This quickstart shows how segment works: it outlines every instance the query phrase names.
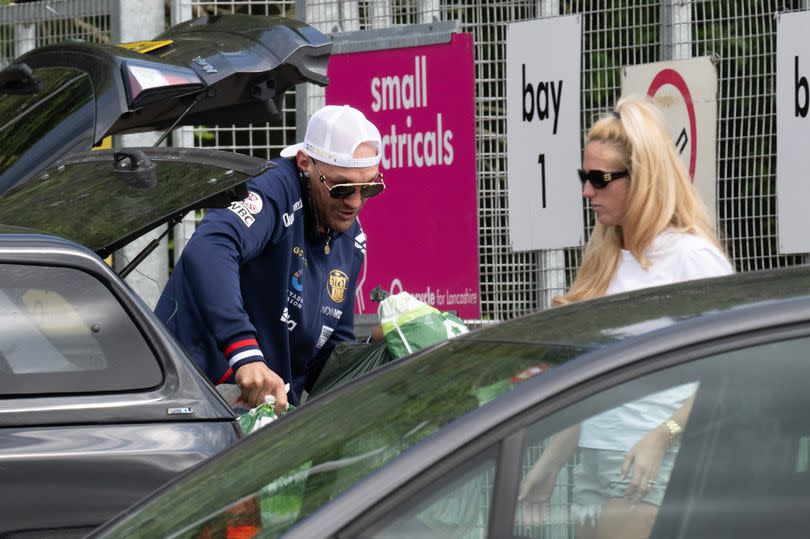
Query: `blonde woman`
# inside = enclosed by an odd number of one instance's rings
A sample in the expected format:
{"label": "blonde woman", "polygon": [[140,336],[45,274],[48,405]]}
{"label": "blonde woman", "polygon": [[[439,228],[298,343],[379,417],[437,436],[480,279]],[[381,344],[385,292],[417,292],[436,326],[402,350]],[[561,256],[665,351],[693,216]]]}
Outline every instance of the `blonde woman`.
{"label": "blonde woman", "polygon": [[[584,197],[588,199],[597,219],[580,268],[568,294],[554,300],[559,305],[641,288],[733,273],[732,268],[722,250],[706,210],[696,191],[655,106],[644,98],[622,98],[611,113],[596,121],[587,135],[580,178]],[[519,491],[524,523],[534,524],[543,519],[558,473],[577,447],[581,448],[581,464],[575,472],[573,513],[577,524],[576,538],[603,537],[648,538],[660,506],[677,449],[680,433],[687,421],[696,385],[688,384],[648,396],[593,417],[555,436],[524,480]]]}

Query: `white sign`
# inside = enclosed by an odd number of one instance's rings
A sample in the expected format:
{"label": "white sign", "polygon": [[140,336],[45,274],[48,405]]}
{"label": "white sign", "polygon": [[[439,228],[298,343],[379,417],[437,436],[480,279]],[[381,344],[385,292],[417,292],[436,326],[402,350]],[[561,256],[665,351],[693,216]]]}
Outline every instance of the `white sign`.
{"label": "white sign", "polygon": [[661,110],[672,138],[697,191],[709,211],[712,221],[716,223],[716,128],[718,83],[716,68],[708,57],[695,58],[623,67],[622,73],[622,95],[650,95]]}
{"label": "white sign", "polygon": [[[776,183],[779,253],[810,253],[810,237],[807,233],[808,211],[807,203],[810,198],[810,181],[807,174],[808,152],[810,148],[810,82],[810,41],[807,36],[810,25],[810,12],[781,13],[777,18],[776,76]],[[753,176],[757,171],[748,171]]]}
{"label": "white sign", "polygon": [[563,248],[582,245],[584,240],[583,201],[576,171],[581,165],[580,143],[580,88],[581,20],[579,14],[509,24],[507,28],[506,78],[507,90],[507,157],[510,242],[514,251]]}

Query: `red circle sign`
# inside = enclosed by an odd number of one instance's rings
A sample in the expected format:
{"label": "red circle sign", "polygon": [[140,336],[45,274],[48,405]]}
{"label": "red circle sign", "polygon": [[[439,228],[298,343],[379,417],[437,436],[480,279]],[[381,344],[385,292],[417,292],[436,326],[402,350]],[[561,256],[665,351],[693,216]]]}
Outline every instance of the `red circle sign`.
{"label": "red circle sign", "polygon": [[678,72],[671,68],[667,68],[660,71],[653,79],[648,89],[647,95],[652,98],[662,86],[669,84],[675,87],[681,94],[685,103],[689,119],[690,129],[690,150],[689,173],[691,179],[694,183],[694,174],[696,166],[696,134],[697,130],[694,106],[688,86],[684,80]]}

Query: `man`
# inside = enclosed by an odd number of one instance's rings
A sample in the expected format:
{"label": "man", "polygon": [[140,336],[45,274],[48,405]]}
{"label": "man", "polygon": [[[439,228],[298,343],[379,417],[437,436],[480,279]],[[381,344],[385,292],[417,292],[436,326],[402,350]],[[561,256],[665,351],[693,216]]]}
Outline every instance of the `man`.
{"label": "man", "polygon": [[237,383],[243,401],[252,408],[264,402],[266,396],[275,396],[277,412],[286,409],[288,399],[284,384],[289,384],[289,401],[297,406],[303,390],[310,388],[337,342],[354,341],[354,304],[355,286],[365,253],[365,236],[356,218],[367,198],[377,195],[385,188],[379,168],[382,147],[379,131],[361,112],[348,106],[325,106],[311,117],[303,142],[283,149],[273,168],[248,182],[249,196],[244,200],[208,213],[185,248],[156,307],[155,312],[214,383]]}

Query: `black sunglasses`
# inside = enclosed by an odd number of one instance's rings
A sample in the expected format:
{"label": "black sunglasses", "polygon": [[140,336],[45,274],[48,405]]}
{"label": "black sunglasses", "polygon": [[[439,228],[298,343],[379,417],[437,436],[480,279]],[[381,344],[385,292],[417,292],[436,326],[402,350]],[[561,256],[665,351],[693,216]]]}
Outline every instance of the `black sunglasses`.
{"label": "black sunglasses", "polygon": [[613,172],[607,172],[599,170],[592,170],[585,172],[580,169],[577,170],[581,183],[584,185],[588,180],[595,189],[603,189],[610,181],[629,176],[630,174],[629,170],[625,170]]}
{"label": "black sunglasses", "polygon": [[313,164],[318,172],[320,181],[324,184],[328,191],[331,198],[336,199],[344,199],[350,197],[359,189],[361,197],[365,199],[373,197],[381,193],[385,188],[382,172],[378,172],[370,182],[362,183],[341,183],[330,186],[327,179],[321,172],[315,160],[312,160]]}

